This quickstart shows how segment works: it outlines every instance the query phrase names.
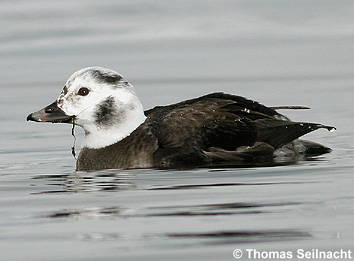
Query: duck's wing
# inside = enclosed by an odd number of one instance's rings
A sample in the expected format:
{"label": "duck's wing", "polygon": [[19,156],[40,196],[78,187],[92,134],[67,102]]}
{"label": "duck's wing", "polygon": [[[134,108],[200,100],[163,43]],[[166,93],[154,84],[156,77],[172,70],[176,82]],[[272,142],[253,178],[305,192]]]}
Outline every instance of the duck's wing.
{"label": "duck's wing", "polygon": [[201,147],[218,146],[225,148],[235,147],[254,143],[256,138],[255,126],[251,122],[257,119],[261,119],[268,118],[272,119],[277,115],[281,116],[274,110],[253,101],[237,96],[220,93],[213,93],[198,98],[167,106],[156,107],[146,112],[146,116],[156,123],[156,134],[162,147],[179,147],[192,143]]}
{"label": "duck's wing", "polygon": [[[154,127],[154,133],[158,140],[159,149],[155,153],[156,158],[168,166],[179,161],[183,165],[193,165],[197,162],[209,162],[213,152],[222,151],[222,155],[227,159],[226,155],[229,151],[229,158],[238,158],[241,153],[249,155],[251,153],[261,154],[263,150],[269,154],[272,148],[275,149],[307,133],[319,128],[331,128],[331,127],[318,124],[308,123],[292,122],[272,108],[267,107],[254,101],[238,96],[220,93],[215,93],[167,106],[157,107],[145,112]],[[246,146],[251,148],[246,151],[239,149]],[[257,149],[251,147],[257,144]]]}

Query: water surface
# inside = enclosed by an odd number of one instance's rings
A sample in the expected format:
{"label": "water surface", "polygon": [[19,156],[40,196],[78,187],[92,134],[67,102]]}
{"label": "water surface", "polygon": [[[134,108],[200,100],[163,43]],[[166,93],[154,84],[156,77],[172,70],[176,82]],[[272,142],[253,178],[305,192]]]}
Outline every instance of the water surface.
{"label": "water surface", "polygon": [[[118,260],[233,260],[232,251],[236,248],[287,250],[319,248],[326,249],[352,248],[354,240],[353,222],[354,210],[353,173],[353,108],[354,62],[353,58],[354,20],[352,1],[266,1],[212,1],[179,1],[173,4],[166,1],[70,1],[52,2],[36,0],[32,1],[3,1],[0,11],[0,56],[1,87],[0,105],[0,238],[1,260]],[[70,149],[73,142],[69,125],[25,123],[27,114],[50,103],[56,98],[69,75],[79,68],[92,65],[107,66],[120,72],[134,84],[145,107],[167,104],[211,92],[220,91],[246,96],[268,105],[307,105],[313,110],[285,112],[293,119],[327,124],[338,127],[338,132],[317,131],[305,137],[331,147],[333,152],[318,158],[288,166],[250,168],[202,169],[179,171],[139,170],[111,170],[95,172],[75,172]],[[79,148],[82,133],[77,130]]]}

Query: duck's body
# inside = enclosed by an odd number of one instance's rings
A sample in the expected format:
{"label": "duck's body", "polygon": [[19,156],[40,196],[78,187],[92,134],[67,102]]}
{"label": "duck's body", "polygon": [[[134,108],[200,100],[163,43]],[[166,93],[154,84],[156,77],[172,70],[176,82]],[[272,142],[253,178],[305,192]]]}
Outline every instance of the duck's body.
{"label": "duck's body", "polygon": [[179,168],[212,166],[222,164],[235,166],[265,164],[273,162],[274,157],[282,151],[286,151],[287,156],[292,159],[297,156],[306,155],[317,155],[329,152],[328,148],[315,143],[302,141],[292,143],[296,138],[319,128],[332,128],[317,124],[291,122],[271,108],[266,107],[256,102],[237,96],[220,93],[214,93],[202,97],[167,106],[159,106],[145,112],[148,119],[129,135],[129,136],[118,142],[106,147],[98,149],[88,148],[82,148],[77,163],[77,170],[83,170],[127,168]]}
{"label": "duck's body", "polygon": [[[74,122],[85,129],[85,142],[77,161],[77,170],[89,170],[125,168],[181,168],[213,166],[222,164],[231,166],[248,165],[255,165],[273,161],[274,157],[283,154],[291,154],[292,158],[298,155],[318,155],[329,152],[329,148],[316,143],[296,140],[300,136],[320,128],[332,129],[332,127],[311,123],[293,122],[277,112],[274,108],[264,106],[256,102],[237,96],[220,93],[215,93],[167,106],[159,106],[144,112],[140,102],[135,95],[131,85],[124,81],[120,75],[108,69],[95,67],[84,69],[76,73],[68,80],[62,94],[55,103],[36,113],[29,115],[28,119],[36,121],[67,122]],[[82,87],[82,82],[89,82],[90,76],[95,84],[102,83],[104,87]],[[89,96],[84,89],[92,94],[90,99],[81,96]]]}

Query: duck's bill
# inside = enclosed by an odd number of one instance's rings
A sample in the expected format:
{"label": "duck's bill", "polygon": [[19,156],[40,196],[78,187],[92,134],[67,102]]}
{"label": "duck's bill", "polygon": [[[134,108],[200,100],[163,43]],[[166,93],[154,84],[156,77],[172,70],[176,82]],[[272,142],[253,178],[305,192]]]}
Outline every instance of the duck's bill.
{"label": "duck's bill", "polygon": [[57,106],[57,102],[55,102],[36,112],[30,113],[27,117],[27,121],[43,122],[62,123],[72,123],[73,120],[75,116],[72,116],[68,115],[62,110]]}

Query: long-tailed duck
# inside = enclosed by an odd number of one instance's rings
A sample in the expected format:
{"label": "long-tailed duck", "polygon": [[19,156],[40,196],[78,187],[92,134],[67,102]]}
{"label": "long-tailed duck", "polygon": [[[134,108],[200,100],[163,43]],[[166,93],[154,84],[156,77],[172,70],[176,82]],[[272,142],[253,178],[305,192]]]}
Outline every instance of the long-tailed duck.
{"label": "long-tailed duck", "polygon": [[302,108],[289,106],[277,107],[267,107],[257,102],[238,96],[221,93],[213,93],[197,98],[166,106],[161,106],[145,111],[131,84],[115,71],[100,67],[88,67],[75,72],[67,81],[58,99],[47,107],[28,115],[27,120],[40,122],[71,123],[81,126],[85,132],[84,142],[77,161],[77,170],[89,170],[127,168],[179,168],[219,166],[221,164],[233,166],[270,162],[276,157],[287,155],[306,155],[315,156],[330,152],[329,148],[314,142],[299,140],[300,136],[321,128],[332,130],[334,127],[314,123],[294,122],[275,110],[282,109],[291,109]]}

